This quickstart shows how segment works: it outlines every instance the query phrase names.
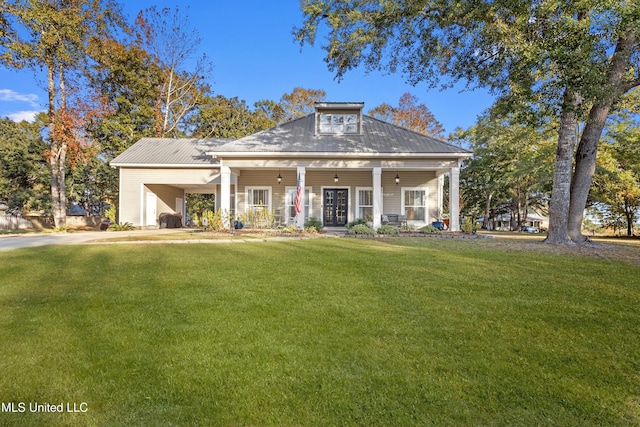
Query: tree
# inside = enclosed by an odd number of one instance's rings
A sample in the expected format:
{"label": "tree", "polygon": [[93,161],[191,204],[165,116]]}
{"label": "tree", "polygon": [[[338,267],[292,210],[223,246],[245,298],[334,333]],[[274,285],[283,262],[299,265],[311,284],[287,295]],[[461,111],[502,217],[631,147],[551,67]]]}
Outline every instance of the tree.
{"label": "tree", "polygon": [[87,46],[91,38],[108,32],[112,28],[121,24],[119,8],[110,0],[36,0],[26,3],[17,0],[6,2],[1,22],[4,26],[0,36],[1,61],[6,66],[17,68],[29,67],[34,69],[44,69],[47,77],[48,107],[48,135],[49,147],[47,156],[51,174],[51,197],[55,227],[65,227],[67,198],[65,177],[67,152],[70,145],[76,145],[77,115],[71,110],[69,102],[68,81],[72,74],[79,71],[87,62]]}
{"label": "tree", "polygon": [[381,120],[398,125],[416,132],[438,138],[443,139],[445,130],[441,123],[437,121],[435,117],[424,104],[419,103],[418,98],[408,93],[404,93],[400,98],[398,107],[393,107],[386,103],[381,104],[368,112],[368,114]]}
{"label": "tree", "polygon": [[284,123],[286,121],[285,118],[286,113],[280,104],[272,100],[261,100],[254,103],[254,108],[257,114],[271,122],[273,126],[280,123]]}
{"label": "tree", "polygon": [[638,217],[638,209],[640,209],[640,133],[636,124],[626,119],[616,124],[608,136],[609,142],[604,144],[598,154],[597,170],[592,191],[592,196],[598,206],[598,210],[603,212],[608,223],[617,223],[620,217],[625,222],[627,236],[633,236],[633,226]]}
{"label": "tree", "polygon": [[283,122],[291,121],[297,118],[303,117],[314,112],[315,110],[315,103],[323,101],[326,97],[326,92],[321,89],[307,89],[295,87],[291,93],[284,94],[279,101],[279,105],[284,113]]}
{"label": "tree", "polygon": [[209,88],[205,83],[205,77],[211,74],[212,66],[204,53],[195,60],[192,71],[186,71],[187,67],[197,52],[201,40],[196,29],[190,29],[188,14],[180,11],[177,7],[173,10],[169,8],[163,8],[159,10],[154,6],[139,13],[136,22],[136,44],[150,54],[162,71],[161,92],[156,105],[158,117],[156,136],[160,137],[171,136],[175,137],[184,134],[185,129],[180,127],[186,124],[188,117],[202,101]]}
{"label": "tree", "polygon": [[498,120],[490,115],[479,119],[476,125],[466,132],[455,137],[469,141],[475,155],[466,161],[461,172],[461,181],[465,184],[462,191],[465,202],[464,210],[484,213],[483,228],[489,228],[491,219],[500,214],[511,213],[512,230],[519,230],[527,217],[530,207],[539,207],[549,200],[546,196],[549,190],[547,184],[551,175],[553,152],[549,131],[544,128],[537,128],[530,125],[517,123],[514,118]]}
{"label": "tree", "polygon": [[236,97],[232,98],[227,98],[220,95],[213,97],[209,96],[205,97],[202,103],[198,108],[191,120],[190,126],[192,136],[202,138],[240,138],[271,127],[275,124],[264,115],[258,112],[254,112],[250,111],[245,102],[240,100]]}
{"label": "tree", "polygon": [[[622,95],[640,84],[640,53],[638,43],[640,32],[640,5],[636,2],[588,1],[559,3],[549,0],[532,2],[521,0],[478,0],[382,2],[375,0],[308,0],[302,7],[305,17],[304,25],[294,31],[301,43],[314,43],[319,25],[326,24],[329,28],[326,62],[339,79],[347,71],[363,64],[368,68],[394,72],[402,70],[410,83],[426,82],[436,87],[446,75],[445,86],[460,80],[488,88],[504,103],[536,102],[539,108],[531,112],[540,115],[552,115],[558,118],[557,146],[550,214],[550,230],[547,241],[558,243],[583,242],[583,236],[575,231],[581,221],[590,182],[598,143],[605,120]],[[577,123],[584,117],[588,117],[575,158],[575,174],[573,168]]]}
{"label": "tree", "polygon": [[50,207],[50,201],[46,196],[46,189],[50,185],[47,170],[47,165],[44,155],[47,147],[40,133],[41,129],[46,126],[45,117],[41,114],[34,123],[23,122],[16,123],[8,119],[0,119],[0,201],[6,203],[10,210],[29,211],[44,210]]}
{"label": "tree", "polygon": [[100,145],[99,151],[108,162],[143,137],[154,137],[159,133],[159,111],[155,108],[161,96],[162,71],[155,61],[146,51],[135,44],[122,42],[109,38],[93,40],[90,46],[90,54],[95,62],[89,71],[88,77],[92,94],[85,110],[87,114],[85,118],[86,130],[94,143]]}

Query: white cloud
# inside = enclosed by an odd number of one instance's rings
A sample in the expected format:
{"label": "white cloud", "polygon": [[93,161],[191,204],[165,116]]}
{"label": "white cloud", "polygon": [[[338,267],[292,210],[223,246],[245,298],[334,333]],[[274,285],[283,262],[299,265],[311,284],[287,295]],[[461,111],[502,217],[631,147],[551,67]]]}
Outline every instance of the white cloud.
{"label": "white cloud", "polygon": [[23,121],[32,122],[35,120],[36,115],[44,110],[29,110],[27,111],[20,111],[13,113],[7,115],[8,118],[15,122],[19,122]]}
{"label": "white cloud", "polygon": [[41,105],[38,102],[38,95],[34,94],[24,94],[16,92],[10,89],[0,89],[0,101],[14,101],[25,102],[29,103],[33,107],[37,107]]}

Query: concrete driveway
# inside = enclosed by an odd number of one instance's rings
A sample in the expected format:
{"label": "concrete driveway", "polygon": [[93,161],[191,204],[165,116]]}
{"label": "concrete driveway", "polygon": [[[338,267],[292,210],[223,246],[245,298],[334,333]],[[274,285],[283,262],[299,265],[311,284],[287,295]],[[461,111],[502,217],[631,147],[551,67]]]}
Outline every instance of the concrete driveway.
{"label": "concrete driveway", "polygon": [[79,231],[64,233],[38,233],[18,235],[6,235],[0,236],[0,252],[17,249],[50,245],[79,244],[85,244],[96,240],[120,237],[153,235],[173,233],[183,231],[183,229],[155,229],[153,230],[139,230],[116,232],[94,231]]}

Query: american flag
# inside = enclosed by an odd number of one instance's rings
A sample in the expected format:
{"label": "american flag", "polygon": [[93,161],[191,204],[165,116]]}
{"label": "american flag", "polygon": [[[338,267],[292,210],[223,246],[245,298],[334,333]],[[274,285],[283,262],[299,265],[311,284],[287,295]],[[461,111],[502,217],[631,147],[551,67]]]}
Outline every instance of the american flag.
{"label": "american flag", "polygon": [[295,202],[295,214],[296,216],[300,214],[302,209],[302,191],[300,178],[300,174],[298,174],[296,193]]}

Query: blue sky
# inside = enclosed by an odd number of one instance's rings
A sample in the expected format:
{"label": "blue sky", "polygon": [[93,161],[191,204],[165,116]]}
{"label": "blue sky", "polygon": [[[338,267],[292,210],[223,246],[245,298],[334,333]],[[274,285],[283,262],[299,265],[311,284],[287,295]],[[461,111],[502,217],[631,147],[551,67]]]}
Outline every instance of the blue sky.
{"label": "blue sky", "polygon": [[[492,104],[492,98],[484,91],[464,92],[464,85],[447,91],[429,90],[426,84],[412,86],[405,83],[402,75],[384,75],[378,72],[365,73],[363,69],[348,72],[341,82],[336,81],[324,62],[323,40],[319,39],[315,46],[300,46],[292,37],[292,28],[303,23],[298,0],[265,1],[261,0],[232,1],[224,0],[181,1],[180,10],[188,8],[191,26],[199,31],[202,41],[200,48],[214,64],[213,75],[208,77],[214,94],[244,99],[250,107],[256,101],[264,99],[279,100],[282,95],[290,92],[296,87],[326,90],[328,101],[353,102],[365,102],[365,112],[384,102],[395,106],[403,93],[408,92],[418,97],[445,127],[447,135],[457,127],[467,128],[475,123],[476,117]],[[15,71],[0,68],[0,116],[16,119],[32,116],[34,111],[45,111],[46,95],[44,82],[30,70]],[[152,5],[175,8],[177,2],[165,1],[136,0],[124,2],[124,11],[132,20],[138,11]]]}

